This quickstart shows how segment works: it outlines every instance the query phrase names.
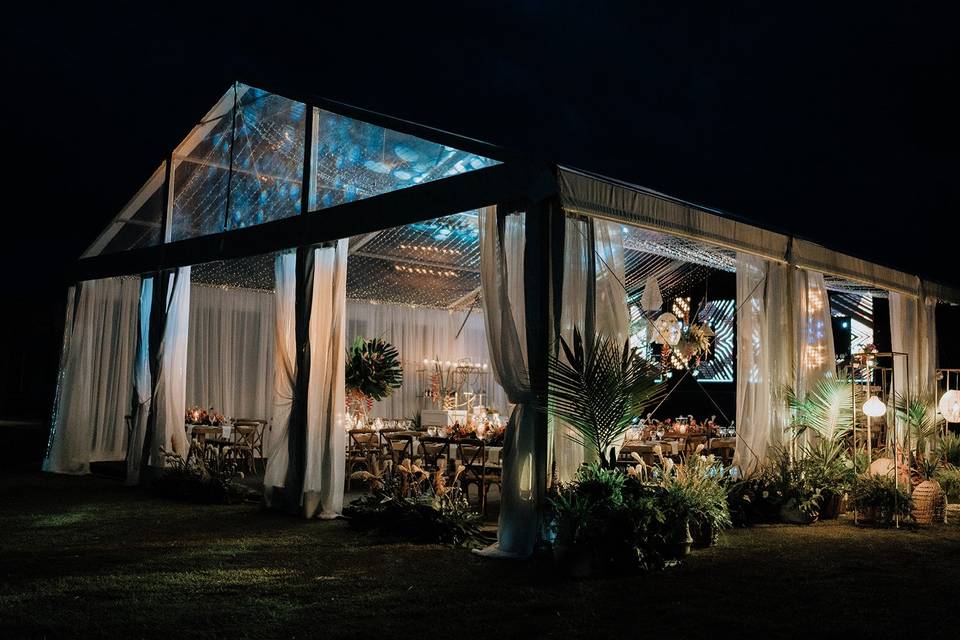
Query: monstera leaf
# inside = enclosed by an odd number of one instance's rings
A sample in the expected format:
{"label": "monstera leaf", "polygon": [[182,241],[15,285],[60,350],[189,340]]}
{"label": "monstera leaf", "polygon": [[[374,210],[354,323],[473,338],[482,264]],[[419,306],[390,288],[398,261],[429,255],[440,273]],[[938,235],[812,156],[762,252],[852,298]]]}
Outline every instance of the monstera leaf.
{"label": "monstera leaf", "polygon": [[347,350],[345,384],[347,390],[359,393],[373,400],[378,401],[391,395],[393,390],[402,386],[403,371],[398,352],[394,346],[378,338],[367,340],[359,336]]}

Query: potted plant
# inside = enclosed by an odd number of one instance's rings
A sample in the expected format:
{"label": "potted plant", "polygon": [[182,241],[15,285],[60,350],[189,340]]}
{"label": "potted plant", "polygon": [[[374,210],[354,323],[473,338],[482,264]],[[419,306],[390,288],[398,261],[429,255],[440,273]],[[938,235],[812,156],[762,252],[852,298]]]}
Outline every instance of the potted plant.
{"label": "potted plant", "polygon": [[858,515],[858,520],[866,521],[877,526],[890,526],[896,518],[905,518],[911,513],[911,498],[904,488],[897,485],[893,477],[880,475],[864,475],[856,478],[851,489],[851,502]]}
{"label": "potted plant", "polygon": [[643,415],[645,411],[663,392],[658,370],[625,341],[621,347],[609,337],[598,335],[589,343],[585,343],[579,329],[574,329],[572,346],[560,338],[560,352],[552,354],[548,362],[549,396],[547,404],[540,408],[571,426],[569,438],[595,454],[603,467],[612,468],[617,460],[613,445],[621,440],[636,416]]}
{"label": "potted plant", "polygon": [[394,390],[402,386],[403,372],[397,349],[380,338],[367,340],[358,336],[347,350],[345,369],[345,385],[350,411],[356,420],[365,423],[368,413],[372,408],[372,403],[390,396]]}
{"label": "potted plant", "polygon": [[937,457],[916,457],[915,470],[921,480],[914,489],[912,495],[912,514],[916,523],[924,525],[931,524],[936,521],[942,522],[945,516],[946,500],[944,492],[936,478],[939,462]]}

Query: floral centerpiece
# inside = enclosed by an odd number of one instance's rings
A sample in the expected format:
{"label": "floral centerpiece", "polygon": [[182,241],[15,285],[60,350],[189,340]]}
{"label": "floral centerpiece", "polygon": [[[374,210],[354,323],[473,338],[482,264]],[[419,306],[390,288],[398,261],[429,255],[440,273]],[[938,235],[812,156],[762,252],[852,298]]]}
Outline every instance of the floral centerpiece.
{"label": "floral centerpiece", "polygon": [[225,425],[228,421],[225,416],[219,413],[212,407],[208,410],[202,408],[198,406],[194,406],[186,409],[185,422],[192,425],[215,426]]}

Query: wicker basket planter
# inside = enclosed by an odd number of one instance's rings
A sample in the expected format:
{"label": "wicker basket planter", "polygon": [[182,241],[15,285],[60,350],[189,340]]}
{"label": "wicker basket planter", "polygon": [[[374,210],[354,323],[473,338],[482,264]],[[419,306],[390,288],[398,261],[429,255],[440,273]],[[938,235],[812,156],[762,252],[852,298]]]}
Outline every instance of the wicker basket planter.
{"label": "wicker basket planter", "polygon": [[936,480],[924,480],[913,490],[913,504],[912,515],[917,524],[925,525],[932,524],[935,520],[937,512],[940,511],[939,523],[943,521],[943,514],[945,510],[945,504],[940,508],[940,502],[944,500],[942,489]]}

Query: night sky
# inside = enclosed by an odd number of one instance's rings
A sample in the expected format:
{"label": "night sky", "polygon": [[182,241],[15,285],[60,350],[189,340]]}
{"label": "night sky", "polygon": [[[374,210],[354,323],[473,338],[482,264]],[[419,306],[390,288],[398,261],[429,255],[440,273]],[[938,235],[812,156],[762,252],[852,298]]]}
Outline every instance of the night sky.
{"label": "night sky", "polygon": [[[790,9],[768,3],[712,3],[684,9],[673,3],[615,3],[515,2],[494,11],[486,3],[340,3],[312,11],[263,2],[253,8],[226,2],[207,9],[146,2],[143,8],[103,9],[75,6],[60,10],[34,2],[5,12],[3,24],[3,139],[6,149],[3,262],[7,303],[30,311],[6,315],[3,328],[55,336],[61,321],[66,269],[235,78],[257,79],[395,115],[619,178],[772,225],[882,263],[960,286],[956,228],[960,199],[956,86],[960,68],[959,10],[924,7],[920,3],[796,4]],[[48,362],[51,350],[42,343],[35,357]]]}

